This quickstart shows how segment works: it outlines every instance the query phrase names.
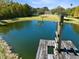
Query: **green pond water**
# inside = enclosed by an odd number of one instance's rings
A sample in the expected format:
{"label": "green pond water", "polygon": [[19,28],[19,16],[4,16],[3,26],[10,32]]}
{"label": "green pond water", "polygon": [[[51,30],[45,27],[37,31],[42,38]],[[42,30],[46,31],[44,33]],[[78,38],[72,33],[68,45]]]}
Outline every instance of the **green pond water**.
{"label": "green pond water", "polygon": [[[9,24],[5,26],[0,26],[0,37],[2,37],[6,42],[7,40],[7,43],[11,46],[12,46],[13,49],[12,50],[17,53],[18,53],[18,55],[22,57],[24,59],[35,59],[36,54],[38,47],[38,46],[40,39],[53,40],[54,40],[55,36],[55,34],[57,23],[56,22],[42,21],[44,22],[40,21],[30,21],[26,22],[22,22],[11,24]],[[73,42],[78,49],[79,49],[79,25],[72,24],[68,24],[64,23],[63,30],[62,31],[62,35],[61,39],[64,40],[69,40],[73,41]]]}

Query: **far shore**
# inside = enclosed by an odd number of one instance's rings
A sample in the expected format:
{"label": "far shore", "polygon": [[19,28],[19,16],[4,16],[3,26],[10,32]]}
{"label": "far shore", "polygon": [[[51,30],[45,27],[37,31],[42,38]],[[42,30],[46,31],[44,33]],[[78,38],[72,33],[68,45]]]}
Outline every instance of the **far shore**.
{"label": "far shore", "polygon": [[[1,20],[7,24],[10,23],[20,22],[25,21],[30,21],[34,20],[39,21],[48,21],[59,22],[60,21],[60,17],[57,15],[42,15],[38,16],[28,17],[17,18],[5,20]],[[79,19],[71,18],[65,17],[63,18],[68,20],[66,22],[66,20],[63,22],[68,23],[79,24]],[[3,25],[5,25],[4,23]]]}

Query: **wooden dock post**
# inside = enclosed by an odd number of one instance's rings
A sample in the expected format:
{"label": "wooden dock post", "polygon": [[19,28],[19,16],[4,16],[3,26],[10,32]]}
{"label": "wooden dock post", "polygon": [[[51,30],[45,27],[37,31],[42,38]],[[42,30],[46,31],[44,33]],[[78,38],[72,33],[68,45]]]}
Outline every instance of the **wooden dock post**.
{"label": "wooden dock post", "polygon": [[55,46],[54,53],[58,52],[56,51],[60,52],[61,46],[61,37],[62,27],[64,19],[64,15],[61,15],[60,19],[60,23],[59,21],[57,25],[57,30],[55,36],[56,34],[55,41],[56,41]]}
{"label": "wooden dock post", "polygon": [[56,33],[55,42],[56,42],[55,45],[55,50],[58,50],[59,51],[61,47],[61,41],[60,37],[61,31],[61,26],[59,24],[58,22],[58,24]]}

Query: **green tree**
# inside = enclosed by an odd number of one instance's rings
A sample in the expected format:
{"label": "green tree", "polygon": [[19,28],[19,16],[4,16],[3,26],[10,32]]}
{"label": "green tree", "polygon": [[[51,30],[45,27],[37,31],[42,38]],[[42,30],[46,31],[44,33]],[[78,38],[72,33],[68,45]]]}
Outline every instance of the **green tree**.
{"label": "green tree", "polygon": [[0,7],[0,19],[4,19],[13,18],[19,17],[32,16],[33,14],[33,9],[32,11],[33,8],[27,4],[22,4],[17,3],[13,3],[6,5],[5,3],[6,7]]}
{"label": "green tree", "polygon": [[52,13],[54,14],[58,14],[59,15],[65,12],[65,9],[63,7],[59,6],[58,7],[51,10]]}
{"label": "green tree", "polygon": [[75,8],[74,17],[79,18],[79,6]]}
{"label": "green tree", "polygon": [[45,11],[49,11],[48,7],[44,7],[42,8],[37,8],[37,12],[39,15],[44,14],[45,14]]}

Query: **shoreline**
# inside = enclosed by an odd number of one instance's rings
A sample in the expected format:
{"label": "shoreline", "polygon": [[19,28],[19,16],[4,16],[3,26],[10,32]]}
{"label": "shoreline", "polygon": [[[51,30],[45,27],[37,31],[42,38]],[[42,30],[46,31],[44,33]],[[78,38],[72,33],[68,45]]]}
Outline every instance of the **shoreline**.
{"label": "shoreline", "polygon": [[17,55],[19,54],[17,54],[12,52],[11,49],[12,49],[7,43],[5,40],[0,39],[0,59],[23,59]]}
{"label": "shoreline", "polygon": [[[40,16],[30,17],[17,18],[14,19],[16,20],[12,19],[6,20],[2,20],[0,23],[0,25],[5,25],[10,23],[14,23],[26,21],[34,21],[32,20],[41,21],[45,21],[58,22],[60,21],[59,18],[60,20],[59,16],[55,15],[51,15],[45,16],[47,15],[43,16],[45,15],[41,16],[43,15]],[[68,18],[66,17],[64,18],[70,20],[68,21],[63,21],[66,23],[79,24],[79,23],[78,19],[72,18]]]}

